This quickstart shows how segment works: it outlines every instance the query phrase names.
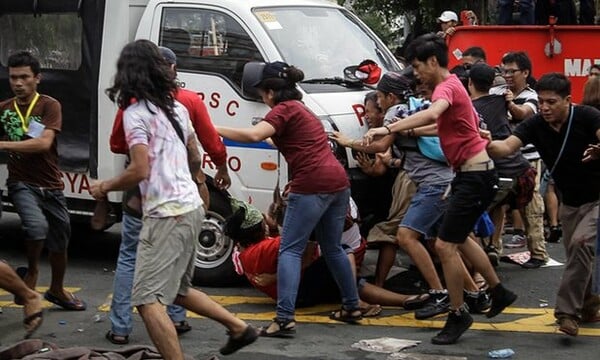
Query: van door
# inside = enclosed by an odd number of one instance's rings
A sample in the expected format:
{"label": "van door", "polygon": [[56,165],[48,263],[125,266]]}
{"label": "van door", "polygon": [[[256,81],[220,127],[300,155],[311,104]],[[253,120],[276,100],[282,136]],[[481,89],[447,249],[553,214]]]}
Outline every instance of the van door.
{"label": "van door", "polygon": [[[170,4],[162,4],[157,7],[152,28],[159,31],[152,40],[163,46],[171,48],[178,56],[177,69],[180,86],[196,91],[203,99],[215,125],[239,127],[249,127],[269,110],[265,104],[243,97],[241,89],[241,81],[244,64],[251,61],[265,61],[249,30],[240,17],[226,9],[207,6],[186,6]],[[239,198],[251,202],[261,209],[266,209],[271,200],[271,193],[277,179],[275,166],[277,162],[277,151],[267,143],[243,144],[226,140],[228,155],[228,165],[232,178],[231,194]],[[213,167],[209,157],[205,154],[203,168],[210,173]]]}

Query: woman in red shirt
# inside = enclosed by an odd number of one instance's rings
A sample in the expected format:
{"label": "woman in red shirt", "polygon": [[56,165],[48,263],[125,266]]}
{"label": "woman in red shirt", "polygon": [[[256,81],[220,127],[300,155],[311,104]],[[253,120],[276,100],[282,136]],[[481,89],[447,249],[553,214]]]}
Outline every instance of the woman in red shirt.
{"label": "woman in red shirt", "polygon": [[277,307],[276,318],[263,332],[262,336],[289,336],[295,334],[295,322],[294,317],[297,293],[300,280],[302,256],[310,235],[313,230],[327,264],[336,281],[342,295],[342,308],[331,315],[331,319],[354,323],[362,319],[358,301],[358,294],[350,263],[340,243],[344,220],[350,194],[349,183],[344,169],[331,152],[326,134],[319,119],[300,102],[302,95],[295,84],[305,77],[301,70],[282,62],[269,63],[248,63],[244,69],[246,80],[251,72],[254,76],[248,85],[257,89],[262,99],[271,109],[262,120],[251,128],[218,127],[217,131],[221,136],[235,141],[251,143],[271,138],[287,162],[291,175],[290,190],[278,257]]}

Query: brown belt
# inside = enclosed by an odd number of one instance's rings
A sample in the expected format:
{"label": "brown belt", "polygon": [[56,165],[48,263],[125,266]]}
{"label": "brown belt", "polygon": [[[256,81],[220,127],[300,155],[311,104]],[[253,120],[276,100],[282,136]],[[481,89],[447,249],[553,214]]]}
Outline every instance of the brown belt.
{"label": "brown belt", "polygon": [[487,160],[489,161],[475,163],[466,165],[462,165],[457,171],[458,172],[469,172],[484,171],[491,170],[495,168],[493,160]]}

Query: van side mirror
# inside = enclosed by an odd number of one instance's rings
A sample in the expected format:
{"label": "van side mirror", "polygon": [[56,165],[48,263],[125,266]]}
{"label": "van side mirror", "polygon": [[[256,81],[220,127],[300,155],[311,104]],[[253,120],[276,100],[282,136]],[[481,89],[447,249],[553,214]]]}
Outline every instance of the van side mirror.
{"label": "van side mirror", "polygon": [[346,67],[343,72],[345,80],[350,83],[355,83],[358,85],[372,85],[376,84],[379,80],[381,76],[382,71],[378,64],[372,60],[368,59],[361,62],[360,64]]}

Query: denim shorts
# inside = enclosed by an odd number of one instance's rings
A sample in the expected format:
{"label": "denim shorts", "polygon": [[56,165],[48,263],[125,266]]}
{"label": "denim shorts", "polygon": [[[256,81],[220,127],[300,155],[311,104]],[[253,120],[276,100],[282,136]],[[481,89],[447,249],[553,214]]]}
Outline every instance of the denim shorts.
{"label": "denim shorts", "polygon": [[446,211],[448,204],[448,200],[443,199],[443,195],[449,184],[441,185],[429,185],[419,186],[416,192],[411,199],[409,207],[399,226],[407,228],[419,233],[425,238],[430,238],[435,236],[443,216]]}
{"label": "denim shorts", "polygon": [[497,187],[498,177],[495,169],[490,170],[470,172],[457,172],[455,177],[452,182],[452,188],[450,197],[448,207],[442,221],[438,236],[443,241],[460,244],[464,243],[468,235],[472,232],[477,221],[493,200],[497,191]]}
{"label": "denim shorts", "polygon": [[30,185],[23,182],[11,182],[7,184],[8,190],[8,194],[21,220],[22,231],[24,231],[26,240],[35,241],[45,240],[45,244],[48,250],[52,252],[63,252],[67,249],[71,233],[70,219],[63,191],[58,189],[46,189]]}

